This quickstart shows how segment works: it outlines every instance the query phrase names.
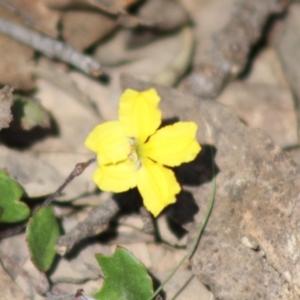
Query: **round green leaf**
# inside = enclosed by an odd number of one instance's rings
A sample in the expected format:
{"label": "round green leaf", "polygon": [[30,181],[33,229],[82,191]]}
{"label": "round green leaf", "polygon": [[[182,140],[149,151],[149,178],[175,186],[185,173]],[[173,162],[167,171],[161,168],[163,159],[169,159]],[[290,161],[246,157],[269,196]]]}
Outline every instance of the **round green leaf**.
{"label": "round green leaf", "polygon": [[7,172],[3,170],[0,170],[0,222],[6,223],[10,223],[19,222],[24,220],[28,218],[30,214],[30,210],[25,203],[19,201],[23,194],[23,190],[21,186],[14,180],[8,176]]}
{"label": "round green leaf", "polygon": [[35,266],[41,271],[47,271],[51,266],[54,258],[56,254],[55,249],[55,245],[56,241],[60,234],[59,226],[55,217],[54,212],[52,207],[43,207],[31,218],[28,224],[27,229],[27,241],[32,260]]}
{"label": "round green leaf", "polygon": [[112,256],[106,256],[99,254],[95,256],[105,276],[104,282],[102,288],[93,295],[95,299],[116,300],[114,299],[123,300],[130,300],[134,299],[145,300],[149,299],[153,293],[152,281],[144,265],[137,260],[129,251],[121,247],[117,247],[116,250]]}

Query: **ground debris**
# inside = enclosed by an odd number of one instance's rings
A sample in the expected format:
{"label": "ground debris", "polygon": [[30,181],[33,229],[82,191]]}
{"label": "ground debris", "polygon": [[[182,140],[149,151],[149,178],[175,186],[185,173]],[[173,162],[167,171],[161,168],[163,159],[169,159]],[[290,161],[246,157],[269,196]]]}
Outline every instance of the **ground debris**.
{"label": "ground debris", "polygon": [[210,42],[207,46],[205,56],[194,66],[194,70],[183,82],[182,87],[184,90],[200,98],[213,98],[217,96],[227,82],[238,75],[244,68],[248,60],[248,56],[253,45],[258,40],[267,21],[272,14],[278,13],[282,13],[289,1],[279,3],[279,0],[269,0],[264,2],[257,0],[252,1],[240,0],[234,3],[230,19],[225,27],[224,27],[215,35],[210,37]]}

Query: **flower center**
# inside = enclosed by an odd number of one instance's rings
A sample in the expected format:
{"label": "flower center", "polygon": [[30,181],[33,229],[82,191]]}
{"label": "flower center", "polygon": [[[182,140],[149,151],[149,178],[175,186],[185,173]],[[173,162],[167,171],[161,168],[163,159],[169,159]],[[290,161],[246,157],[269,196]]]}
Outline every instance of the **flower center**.
{"label": "flower center", "polygon": [[140,169],[142,165],[142,163],[140,159],[139,150],[138,144],[134,138],[129,138],[129,142],[131,147],[130,148],[130,152],[128,156],[129,159],[135,164],[136,168],[136,169]]}

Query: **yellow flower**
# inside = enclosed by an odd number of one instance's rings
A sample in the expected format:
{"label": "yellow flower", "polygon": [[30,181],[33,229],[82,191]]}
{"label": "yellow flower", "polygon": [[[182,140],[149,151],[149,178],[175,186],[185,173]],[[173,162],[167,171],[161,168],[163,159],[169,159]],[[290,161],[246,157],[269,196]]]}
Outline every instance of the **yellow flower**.
{"label": "yellow flower", "polygon": [[181,189],[172,170],[168,168],[176,166],[194,160],[201,148],[195,137],[198,126],[192,122],[180,122],[158,129],[161,124],[161,111],[157,108],[160,98],[155,89],[151,89],[141,92],[128,89],[121,96],[119,112],[119,121],[112,121],[96,126],[86,139],[85,143],[86,147],[97,153],[98,168],[93,175],[93,179],[100,189],[105,191],[122,192],[137,187],[143,199],[144,205],[155,217],[167,206],[176,201],[175,195],[179,193]]}

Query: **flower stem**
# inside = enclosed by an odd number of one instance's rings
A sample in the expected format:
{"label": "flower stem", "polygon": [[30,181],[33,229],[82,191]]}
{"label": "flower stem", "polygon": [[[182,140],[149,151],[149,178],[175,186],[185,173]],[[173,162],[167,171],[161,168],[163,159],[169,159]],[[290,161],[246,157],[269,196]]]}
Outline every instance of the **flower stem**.
{"label": "flower stem", "polygon": [[174,276],[178,269],[179,269],[186,259],[191,259],[194,254],[199,243],[205,228],[212,212],[213,207],[215,202],[216,188],[215,167],[213,159],[213,154],[211,149],[212,171],[213,176],[212,181],[212,186],[209,204],[204,219],[199,227],[195,237],[193,241],[192,245],[185,255],[174,269],[162,283],[152,296],[148,299],[146,300],[150,300],[152,299],[159,294],[159,293],[163,288],[168,281]]}

